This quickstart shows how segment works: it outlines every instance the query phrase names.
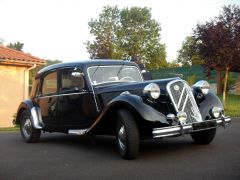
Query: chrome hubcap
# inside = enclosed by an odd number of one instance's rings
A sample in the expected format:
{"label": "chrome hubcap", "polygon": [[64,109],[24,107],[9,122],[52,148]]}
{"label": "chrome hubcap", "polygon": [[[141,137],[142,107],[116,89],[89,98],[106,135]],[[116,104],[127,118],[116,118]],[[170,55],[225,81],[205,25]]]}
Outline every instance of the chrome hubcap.
{"label": "chrome hubcap", "polygon": [[26,119],[23,125],[23,128],[22,128],[24,136],[27,137],[29,137],[31,135],[32,129],[31,120],[30,119]]}
{"label": "chrome hubcap", "polygon": [[118,142],[121,149],[125,150],[126,148],[126,137],[124,125],[123,124],[119,130],[118,135]]}

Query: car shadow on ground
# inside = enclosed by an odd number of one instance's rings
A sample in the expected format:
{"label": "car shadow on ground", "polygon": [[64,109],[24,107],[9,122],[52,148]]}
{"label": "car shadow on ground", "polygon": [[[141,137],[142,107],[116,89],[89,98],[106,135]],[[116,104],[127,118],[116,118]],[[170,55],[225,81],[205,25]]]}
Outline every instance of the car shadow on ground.
{"label": "car shadow on ground", "polygon": [[[90,153],[97,153],[103,156],[110,157],[108,156],[119,158],[116,146],[115,137],[109,136],[84,136],[66,135],[57,133],[52,134],[46,133],[41,138],[39,143],[50,146],[61,146],[65,148],[67,147],[75,150],[86,151],[86,150]],[[194,144],[190,136],[183,136],[185,137],[169,138],[149,140],[142,140],[140,144],[140,154],[141,158],[152,158],[156,156],[156,154],[164,154],[162,155],[170,154],[174,154],[182,152],[190,151],[198,148],[198,145]]]}

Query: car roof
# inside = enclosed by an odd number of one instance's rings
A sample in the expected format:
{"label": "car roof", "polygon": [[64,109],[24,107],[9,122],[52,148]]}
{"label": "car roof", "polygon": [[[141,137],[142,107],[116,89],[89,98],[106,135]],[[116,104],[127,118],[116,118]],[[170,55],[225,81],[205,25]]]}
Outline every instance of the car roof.
{"label": "car roof", "polygon": [[43,74],[47,72],[52,70],[59,69],[66,67],[82,67],[84,69],[85,67],[92,66],[96,66],[101,65],[99,66],[108,65],[132,65],[137,66],[137,64],[133,62],[126,61],[120,60],[113,60],[109,59],[107,60],[103,59],[99,59],[97,60],[84,60],[72,62],[60,63],[51,65],[46,67],[42,69],[37,73],[37,77],[39,77]]}

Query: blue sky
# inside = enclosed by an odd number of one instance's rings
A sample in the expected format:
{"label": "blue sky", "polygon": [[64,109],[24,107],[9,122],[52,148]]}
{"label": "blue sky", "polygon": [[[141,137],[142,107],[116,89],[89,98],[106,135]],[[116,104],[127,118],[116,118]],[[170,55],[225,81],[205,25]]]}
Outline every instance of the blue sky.
{"label": "blue sky", "polygon": [[118,5],[119,8],[136,6],[141,7],[147,7],[151,8],[152,16],[155,19],[161,24],[161,42],[166,45],[167,55],[167,61],[176,60],[177,52],[181,47],[182,42],[186,37],[192,33],[192,30],[198,22],[203,23],[218,15],[221,10],[223,5],[232,4],[236,4],[240,5],[240,0],[89,0],[85,1],[81,0],[0,0],[0,38],[4,40],[4,44],[19,41],[24,43],[24,51],[45,59],[68,61],[72,61],[84,59],[88,59],[89,56],[83,43],[92,38],[88,28],[88,23],[91,18],[97,18],[103,7],[107,5],[113,6]]}

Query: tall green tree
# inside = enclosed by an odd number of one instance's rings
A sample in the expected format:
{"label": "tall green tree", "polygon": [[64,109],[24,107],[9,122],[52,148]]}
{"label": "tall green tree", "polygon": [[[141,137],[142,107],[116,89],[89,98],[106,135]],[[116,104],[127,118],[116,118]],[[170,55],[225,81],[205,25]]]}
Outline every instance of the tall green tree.
{"label": "tall green tree", "polygon": [[116,33],[119,27],[119,14],[120,12],[117,6],[113,7],[107,6],[105,7],[104,7],[98,19],[91,19],[91,20],[88,24],[90,29],[90,33],[96,38],[92,41],[93,42],[87,41],[86,46],[87,44],[87,49],[90,55],[90,58],[94,59],[96,58],[107,59],[111,59],[117,57],[118,57],[117,48],[117,37]]}
{"label": "tall green tree", "polygon": [[183,65],[183,66],[187,66],[198,65],[203,64],[203,59],[200,54],[196,51],[196,38],[195,40],[194,36],[187,36],[185,40],[183,41],[181,49],[178,52],[177,62]]}
{"label": "tall green tree", "polygon": [[194,35],[197,41],[197,47],[198,51],[204,59],[204,62],[208,69],[214,69],[217,71],[218,93],[222,92],[221,91],[221,87],[222,77],[221,73],[225,71],[224,81],[223,102],[225,106],[226,89],[229,71],[235,68],[240,66],[239,59],[240,61],[240,7],[236,5],[223,6],[223,11],[219,15],[219,16],[212,20],[203,24],[198,24],[194,32]]}
{"label": "tall green tree", "polygon": [[22,51],[24,45],[25,44],[18,41],[14,43],[10,43],[6,46],[8,47],[15,50]]}
{"label": "tall green tree", "polygon": [[141,8],[137,7],[127,8],[120,10],[116,7],[112,7],[106,6],[103,10],[98,19],[93,19],[89,22],[90,32],[95,38],[92,42],[88,41],[87,44],[87,48],[91,58],[123,59],[127,57],[131,57],[138,56],[145,63],[148,68],[153,69],[158,69],[164,65],[167,64],[166,60],[166,56],[165,45],[160,43],[160,30],[161,32],[160,24],[153,19],[152,20],[150,9],[146,8]]}
{"label": "tall green tree", "polygon": [[160,24],[156,20],[152,19],[151,13],[151,9],[146,7],[142,8],[138,7],[134,7],[130,8],[125,8],[121,10],[120,14],[121,30],[118,36],[121,50],[126,54],[130,56],[137,56],[141,58],[141,59],[146,65],[150,69],[159,69],[164,63],[166,66],[166,55],[165,46],[160,43],[160,30],[161,32]]}

